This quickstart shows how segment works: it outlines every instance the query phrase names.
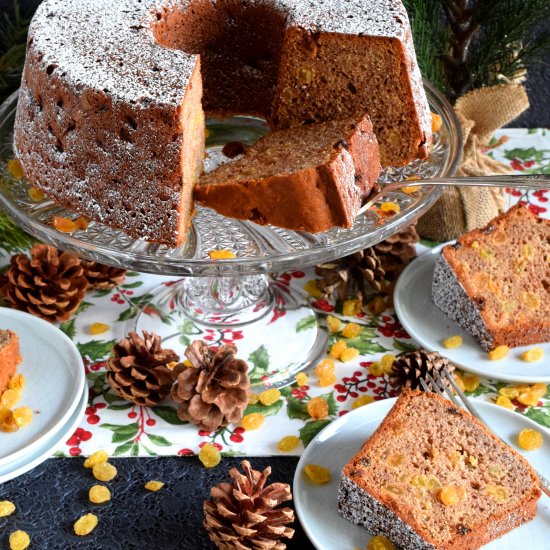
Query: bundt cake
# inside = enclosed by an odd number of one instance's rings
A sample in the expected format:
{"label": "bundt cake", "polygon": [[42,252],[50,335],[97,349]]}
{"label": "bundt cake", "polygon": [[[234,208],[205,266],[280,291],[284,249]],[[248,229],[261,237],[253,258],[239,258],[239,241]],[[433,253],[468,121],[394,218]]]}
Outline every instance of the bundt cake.
{"label": "bundt cake", "polygon": [[512,347],[550,341],[550,221],[537,216],[521,203],[493,220],[484,228],[474,230],[459,238],[456,243],[445,247],[437,260],[433,278],[432,295],[436,305],[478,340],[484,350],[491,350],[501,345]]}
{"label": "bundt cake", "polygon": [[202,177],[194,192],[196,200],[214,209],[225,216],[251,220],[262,225],[269,224],[281,227],[313,233],[325,231],[336,226],[350,228],[364,199],[368,196],[380,173],[379,151],[369,118],[365,116],[359,123],[354,119],[339,120],[307,125],[291,129],[275,131],[262,138],[239,159],[223,165]]}
{"label": "bundt cake", "polygon": [[474,417],[436,394],[406,389],[372,436],[343,468],[338,498],[338,507],[341,514],[352,523],[365,526],[372,535],[384,534],[399,548],[410,550],[475,550],[535,517],[538,499],[541,495],[537,476],[524,458],[494,435]]}
{"label": "bundt cake", "polygon": [[276,129],[352,116],[357,120],[369,112],[379,140],[383,164],[404,164],[416,157],[425,157],[431,140],[430,114],[415,58],[408,17],[400,0],[70,0],[44,0],[30,25],[26,60],[15,124],[15,149],[29,180],[55,201],[90,218],[122,229],[130,235],[175,246],[185,239],[192,209],[192,190],[201,172],[204,150],[204,112],[255,113],[266,117]]}

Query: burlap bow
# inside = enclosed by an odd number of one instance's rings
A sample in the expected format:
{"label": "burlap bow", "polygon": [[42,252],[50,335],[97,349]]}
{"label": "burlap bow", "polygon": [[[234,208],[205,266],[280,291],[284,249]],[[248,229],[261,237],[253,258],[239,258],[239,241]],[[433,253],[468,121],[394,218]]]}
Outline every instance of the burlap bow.
{"label": "burlap bow", "polygon": [[[510,168],[486,154],[495,130],[509,123],[529,107],[528,97],[523,86],[518,83],[508,83],[474,90],[457,100],[455,110],[462,127],[464,151],[462,162],[457,172],[458,176],[479,176],[510,173]],[[445,241],[454,239],[466,232],[485,225],[500,213],[504,207],[504,199],[501,189],[481,187],[450,187],[445,189],[441,197],[431,210],[419,220],[417,230],[422,237],[437,241]]]}

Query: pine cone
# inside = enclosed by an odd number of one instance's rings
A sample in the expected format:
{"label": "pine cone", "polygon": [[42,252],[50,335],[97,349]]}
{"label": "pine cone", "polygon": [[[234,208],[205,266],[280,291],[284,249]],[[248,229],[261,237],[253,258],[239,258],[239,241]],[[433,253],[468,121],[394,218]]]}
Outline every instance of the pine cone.
{"label": "pine cone", "polygon": [[288,507],[276,509],[282,503],[292,499],[289,484],[273,483],[264,487],[267,479],[271,472],[271,468],[267,468],[261,473],[252,469],[250,463],[244,459],[241,464],[246,475],[241,474],[235,467],[228,472],[232,480],[230,483],[222,483],[211,489],[211,499],[204,502],[204,525],[209,534],[210,538],[219,549],[228,550],[286,550],[286,545],[278,539],[282,537],[292,539],[295,530],[287,526],[294,521],[294,511]]}
{"label": "pine cone", "polygon": [[[422,349],[416,351],[408,352],[398,355],[392,366],[392,372],[389,378],[390,384],[395,388],[399,390],[406,388],[423,390],[419,380],[423,380],[432,391],[432,385],[427,376],[434,371],[440,371],[445,367],[449,373],[455,370],[455,366],[437,352],[429,352]],[[450,385],[444,376],[442,377],[446,384]]]}
{"label": "pine cone", "polygon": [[364,297],[373,292],[380,293],[384,286],[385,272],[375,250],[371,247],[335,261],[316,266],[315,273],[322,278],[318,282],[320,291],[329,298],[335,294],[341,300],[345,300],[349,295]]}
{"label": "pine cone", "polygon": [[237,350],[234,345],[223,345],[216,352],[214,348],[209,348],[204,341],[194,341],[187,349],[185,354],[192,366],[184,369],[178,374],[177,382],[172,391],[172,398],[181,405],[178,410],[178,416],[182,419],[190,422],[205,430],[214,431],[227,424],[241,422],[243,415],[243,411],[247,407],[250,395],[250,381],[247,373],[248,367],[246,362],[235,357]]}
{"label": "pine cone", "polygon": [[123,283],[125,279],[126,270],[121,268],[106,265],[88,260],[81,260],[81,263],[84,268],[84,273],[89,283],[91,289],[111,289]]}
{"label": "pine cone", "polygon": [[84,274],[84,270],[78,257],[70,252],[60,252],[55,247],[44,244],[35,244],[30,250],[31,258],[24,254],[12,256],[7,274],[8,279],[3,291],[15,309],[22,310],[52,322],[59,321],[67,321],[78,308],[88,287],[88,282]]}
{"label": "pine cone", "polygon": [[412,224],[400,232],[373,246],[379,258],[387,280],[395,281],[404,268],[410,261],[416,257],[416,249],[415,245],[419,240],[419,236],[416,230],[416,225]]}
{"label": "pine cone", "polygon": [[174,362],[179,361],[179,357],[172,349],[161,349],[161,336],[143,331],[143,338],[134,332],[130,332],[128,336],[115,345],[113,349],[114,356],[109,359],[106,366],[108,371],[106,377],[113,391],[124,399],[140,405],[154,406],[168,396],[172,387],[174,379],[174,373],[167,365]]}

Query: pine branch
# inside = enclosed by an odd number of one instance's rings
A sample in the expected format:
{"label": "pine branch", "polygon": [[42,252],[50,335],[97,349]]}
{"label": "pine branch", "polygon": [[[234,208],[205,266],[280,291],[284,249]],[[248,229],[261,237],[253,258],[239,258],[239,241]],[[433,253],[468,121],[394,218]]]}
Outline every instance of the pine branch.
{"label": "pine branch", "polygon": [[22,15],[19,5],[18,0],[14,0],[13,13],[12,17],[6,10],[0,20],[0,101],[2,101],[9,95],[19,86],[25,58],[26,44],[26,38],[31,17],[27,15]]}
{"label": "pine branch", "polygon": [[0,210],[0,251],[10,254],[23,251],[37,241],[21,229],[16,224],[9,216]]}
{"label": "pine branch", "polygon": [[438,3],[433,0],[404,0],[403,2],[408,13],[419,67],[423,76],[442,91],[446,91],[446,82],[442,60],[445,53],[448,37],[448,31],[440,25],[441,9]]}

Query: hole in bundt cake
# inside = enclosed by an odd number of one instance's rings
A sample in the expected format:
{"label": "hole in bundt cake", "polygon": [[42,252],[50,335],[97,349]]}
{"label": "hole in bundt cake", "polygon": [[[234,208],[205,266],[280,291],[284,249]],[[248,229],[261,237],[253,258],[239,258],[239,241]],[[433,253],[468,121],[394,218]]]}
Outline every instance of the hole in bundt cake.
{"label": "hole in bundt cake", "polygon": [[125,122],[134,130],[136,130],[138,126],[138,124],[136,120],[132,117],[128,115],[126,116],[125,117]]}
{"label": "hole in bundt cake", "polygon": [[57,101],[57,103],[56,103],[58,108],[61,109],[63,108],[63,98],[60,96]]}
{"label": "hole in bundt cake", "polygon": [[129,143],[133,143],[133,139],[129,132],[126,128],[121,128],[119,131],[119,136],[121,140],[126,142]]}
{"label": "hole in bundt cake", "polygon": [[47,66],[46,71],[47,75],[51,75],[57,67],[57,64],[51,64]]}

